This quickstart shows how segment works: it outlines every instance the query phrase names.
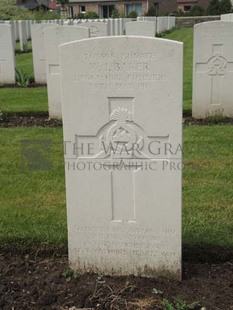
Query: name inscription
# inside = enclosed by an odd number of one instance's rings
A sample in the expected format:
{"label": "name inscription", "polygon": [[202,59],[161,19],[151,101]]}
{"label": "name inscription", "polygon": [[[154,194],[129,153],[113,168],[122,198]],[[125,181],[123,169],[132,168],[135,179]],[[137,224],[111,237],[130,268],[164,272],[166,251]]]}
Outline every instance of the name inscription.
{"label": "name inscription", "polygon": [[152,73],[152,69],[157,60],[158,56],[156,54],[146,53],[110,53],[84,53],[83,57],[83,61],[87,63],[87,74],[74,74],[74,81],[80,83],[85,83],[90,91],[96,91],[110,89],[118,90],[131,89],[147,90],[152,89],[154,85],[168,80],[168,75],[166,72],[158,73]]}

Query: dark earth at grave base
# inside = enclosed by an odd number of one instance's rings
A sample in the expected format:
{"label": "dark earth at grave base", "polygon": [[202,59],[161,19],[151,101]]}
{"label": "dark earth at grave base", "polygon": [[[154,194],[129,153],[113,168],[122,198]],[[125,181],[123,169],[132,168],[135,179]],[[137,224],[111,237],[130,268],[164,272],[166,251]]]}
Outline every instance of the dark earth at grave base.
{"label": "dark earth at grave base", "polygon": [[[62,121],[57,119],[50,119],[47,113],[35,113],[19,112],[17,113],[3,113],[3,115],[0,115],[0,127],[31,127],[35,126],[48,127],[58,127],[62,126]],[[186,125],[207,125],[226,124],[233,125],[233,118],[208,118],[203,120],[199,119],[199,120],[192,118],[190,114],[186,113],[183,119],[183,123]]]}
{"label": "dark earth at grave base", "polygon": [[30,252],[24,251],[20,254],[13,250],[0,248],[0,310],[44,310],[48,309],[65,310],[74,310],[82,308],[118,310],[134,310],[165,309],[161,302],[165,299],[175,302],[182,300],[188,303],[199,302],[199,305],[188,308],[175,308],[173,309],[233,310],[233,251],[221,249],[207,249],[195,252],[190,249],[183,254],[183,282],[161,278],[150,279],[130,276],[126,277],[108,277],[94,274],[76,275],[69,269],[67,257],[64,249],[57,254],[46,252],[38,254],[35,250]]}

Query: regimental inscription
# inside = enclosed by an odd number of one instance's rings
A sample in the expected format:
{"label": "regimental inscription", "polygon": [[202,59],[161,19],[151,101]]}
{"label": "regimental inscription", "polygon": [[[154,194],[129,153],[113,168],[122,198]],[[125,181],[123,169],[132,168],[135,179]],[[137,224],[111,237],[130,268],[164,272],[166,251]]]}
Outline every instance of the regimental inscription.
{"label": "regimental inscription", "polygon": [[113,90],[136,89],[145,90],[152,89],[156,84],[164,82],[168,80],[168,75],[166,72],[162,73],[152,73],[152,64],[157,61],[157,55],[148,53],[121,53],[117,54],[113,53],[108,53],[96,54],[84,53],[83,60],[89,68],[85,74],[74,74],[74,81],[79,82],[86,83],[90,91],[111,89]]}
{"label": "regimental inscription", "polygon": [[199,74],[208,74],[208,75],[211,79],[211,91],[210,104],[215,105],[221,105],[222,103],[222,88],[223,78],[227,72],[233,72],[233,62],[230,62],[226,60],[223,56],[223,45],[219,44],[213,44],[212,49],[212,55],[208,60],[207,62],[203,63],[197,63],[196,66],[196,72]]}
{"label": "regimental inscription", "polygon": [[227,70],[227,61],[224,57],[219,55],[215,55],[209,59],[207,65],[208,63],[208,75],[211,76],[219,75],[220,76],[225,75],[225,74]]}

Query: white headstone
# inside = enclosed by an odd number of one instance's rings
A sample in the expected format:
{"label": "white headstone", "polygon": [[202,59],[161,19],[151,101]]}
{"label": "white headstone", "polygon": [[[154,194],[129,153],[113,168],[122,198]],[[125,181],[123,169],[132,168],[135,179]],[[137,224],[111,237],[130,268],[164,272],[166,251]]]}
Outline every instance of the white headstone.
{"label": "white headstone", "polygon": [[69,25],[73,25],[73,21],[71,20],[67,20],[69,21],[66,21],[62,24],[66,26]]}
{"label": "white headstone", "polygon": [[193,91],[192,114],[194,118],[203,118],[215,115],[219,115],[233,117],[233,34],[233,23],[231,22],[214,21],[195,25],[194,30],[193,80]]}
{"label": "white headstone", "polygon": [[108,36],[109,34],[109,26],[108,22],[96,22],[93,21],[89,22],[82,22],[81,26],[88,27],[90,28],[90,37],[99,37]]}
{"label": "white headstone", "polygon": [[222,14],[221,17],[221,21],[233,21],[233,14],[231,13],[229,14]]}
{"label": "white headstone", "polygon": [[13,20],[9,20],[11,21],[5,21],[4,24],[6,25],[10,25],[11,27],[12,36],[12,40],[14,48],[16,47],[15,31],[15,24]]}
{"label": "white headstone", "polygon": [[155,22],[145,21],[137,21],[133,22],[128,22],[126,25],[126,35],[144,36],[155,37],[156,31],[156,24]]}
{"label": "white headstone", "polygon": [[160,16],[162,17],[157,17],[157,33],[161,33],[167,30],[168,30],[168,17],[166,16]]}
{"label": "white headstone", "polygon": [[14,21],[15,27],[14,26],[15,32],[15,40],[18,41],[19,39],[19,29],[18,20],[16,20]]}
{"label": "white headstone", "polygon": [[73,26],[74,27],[66,26],[59,26],[45,29],[45,54],[46,60],[47,82],[48,99],[49,111],[49,116],[52,118],[62,118],[61,104],[60,81],[59,51],[58,48],[60,44],[73,41],[82,39],[89,38],[90,35],[89,28]]}
{"label": "white headstone", "polygon": [[109,20],[109,34],[110,36],[114,36],[115,34],[115,20],[111,18]]}
{"label": "white headstone", "polygon": [[0,84],[15,84],[15,61],[14,46],[12,36],[12,26],[10,25],[0,24]]}
{"label": "white headstone", "polygon": [[[69,43],[60,46],[60,55],[64,137],[66,148],[65,154],[66,166],[66,182],[68,217],[69,259],[72,268],[82,272],[89,271],[117,275],[127,275],[131,274],[152,277],[156,275],[164,275],[181,278],[181,154],[176,150],[181,143],[182,121],[182,101],[183,43],[153,38],[119,36],[117,37],[98,38]],[[171,147],[174,151],[166,152],[165,146]]]}
{"label": "white headstone", "polygon": [[19,32],[20,48],[21,51],[24,51],[26,47],[27,43],[27,21],[25,20],[22,20],[18,21]]}
{"label": "white headstone", "polygon": [[44,31],[45,27],[54,27],[54,25],[52,24],[46,23],[37,23],[31,25],[31,32],[33,59],[34,74],[35,80],[36,83],[43,84],[47,82],[46,77],[46,73],[45,54],[44,35]]}
{"label": "white headstone", "polygon": [[170,30],[174,28],[175,28],[175,26],[176,18],[174,16],[170,16],[169,18],[168,16],[168,30]]}

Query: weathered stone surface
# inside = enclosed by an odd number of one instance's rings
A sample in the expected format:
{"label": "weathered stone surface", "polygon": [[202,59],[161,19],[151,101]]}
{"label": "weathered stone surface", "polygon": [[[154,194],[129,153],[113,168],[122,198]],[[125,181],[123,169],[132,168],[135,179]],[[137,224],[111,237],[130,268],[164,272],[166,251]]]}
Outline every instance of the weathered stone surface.
{"label": "weathered stone surface", "polygon": [[61,79],[65,149],[66,182],[69,246],[69,258],[71,267],[80,272],[90,271],[114,275],[127,275],[131,274],[149,277],[160,275],[180,278],[181,274],[181,155],[180,151],[182,126],[182,93],[183,51],[182,43],[161,39],[123,36],[91,39],[60,45]]}
{"label": "weathered stone surface", "polygon": [[214,115],[219,115],[233,117],[233,61],[233,23],[231,22],[214,21],[195,25],[194,30],[194,44],[193,67],[193,92],[192,113],[194,118],[203,118]]}

